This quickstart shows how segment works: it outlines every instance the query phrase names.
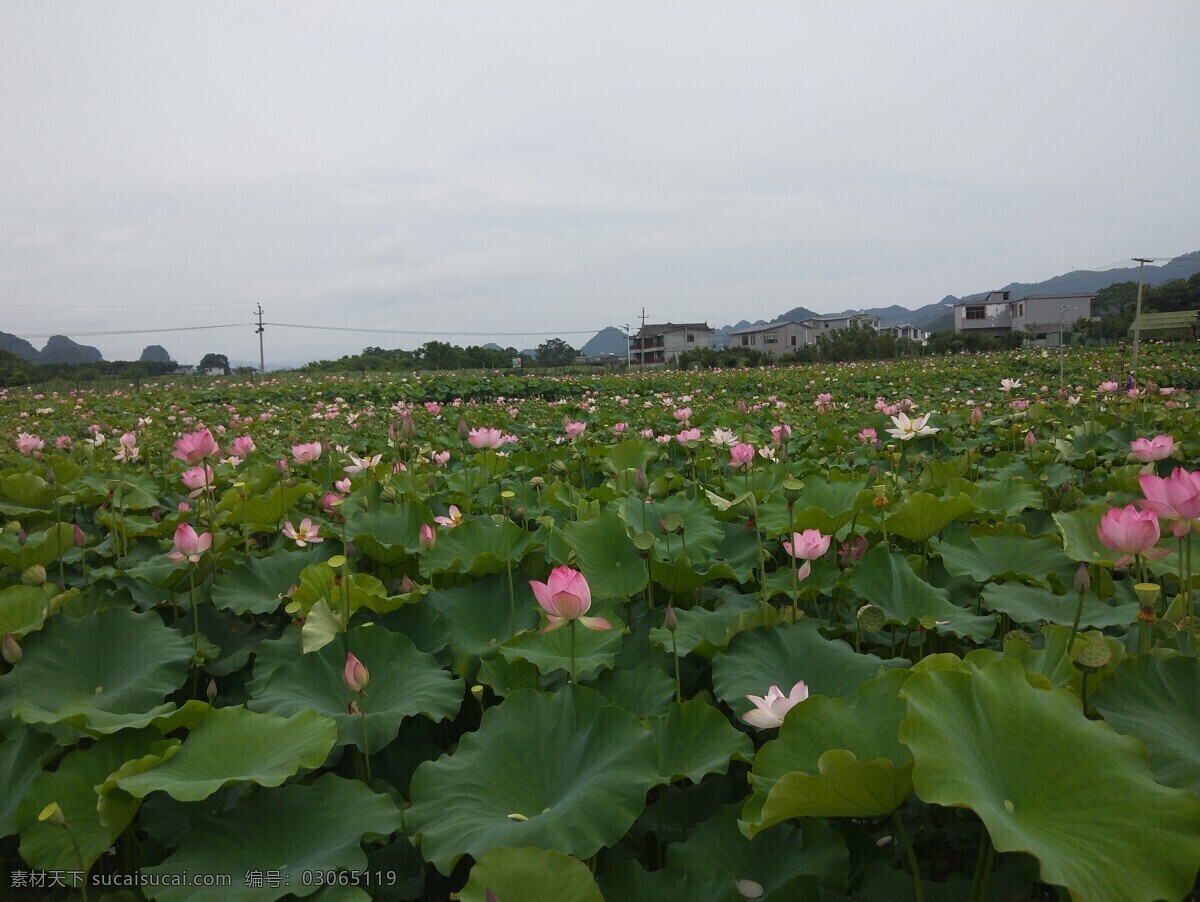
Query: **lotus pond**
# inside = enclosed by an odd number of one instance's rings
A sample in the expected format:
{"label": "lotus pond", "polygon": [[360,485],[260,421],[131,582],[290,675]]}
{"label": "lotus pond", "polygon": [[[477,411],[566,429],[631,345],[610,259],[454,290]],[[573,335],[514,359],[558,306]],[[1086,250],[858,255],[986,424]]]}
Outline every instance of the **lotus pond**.
{"label": "lotus pond", "polygon": [[1057,356],[1040,351],[775,370],[573,377],[435,375],[167,383],[115,392],[0,393],[0,623],[4,660],[0,686],[0,849],[11,895],[22,898],[567,900],[1184,899],[1195,890],[1200,858],[1200,662],[1197,658],[1200,507],[1200,362],[1191,347],[1150,346],[1129,391],[1119,350],[1070,350],[1061,391]]}

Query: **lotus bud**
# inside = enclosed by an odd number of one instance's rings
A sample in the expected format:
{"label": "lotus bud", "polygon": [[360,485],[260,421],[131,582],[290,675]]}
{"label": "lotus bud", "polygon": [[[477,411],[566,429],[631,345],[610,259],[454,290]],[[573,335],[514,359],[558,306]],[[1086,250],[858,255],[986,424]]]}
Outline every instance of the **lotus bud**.
{"label": "lotus bud", "polygon": [[214,702],[218,693],[217,686],[214,679],[210,677],[210,679],[206,691],[207,698],[210,705]]}
{"label": "lotus bud", "polygon": [[1024,443],[1026,448],[1031,449],[1036,446],[1037,440],[1032,430],[1028,430],[1025,436]]}
{"label": "lotus bud", "polygon": [[972,407],[972,409],[968,419],[973,426],[977,426],[982,420],[983,416],[981,408],[977,407]]}
{"label": "lotus bud", "polygon": [[1081,595],[1086,594],[1090,587],[1091,583],[1090,572],[1086,564],[1081,562],[1076,572],[1074,580],[1074,589]]}
{"label": "lotus bud", "polygon": [[644,492],[648,486],[648,481],[644,467],[639,467],[636,471],[634,479],[634,486],[637,491]]}
{"label": "lotus bud", "polygon": [[419,546],[423,551],[427,551],[433,548],[436,543],[436,533],[433,527],[428,524],[423,524],[420,529],[419,536]]}
{"label": "lotus bud", "polygon": [[346,712],[348,715],[355,716],[360,714],[360,709],[356,700],[351,700],[347,706]]}
{"label": "lotus bud", "polygon": [[407,594],[411,593],[417,589],[416,585],[406,573],[401,579],[399,586],[400,592],[402,594]]}
{"label": "lotus bud", "polygon": [[72,535],[72,543],[77,548],[83,548],[86,546],[87,538],[81,527],[76,524],[73,526]]}
{"label": "lotus bud", "polygon": [[48,484],[53,485],[55,484],[57,478],[55,473],[52,468],[47,468],[44,479]]}
{"label": "lotus bud", "polygon": [[343,671],[343,678],[347,687],[354,693],[361,693],[369,683],[369,673],[367,669],[352,653],[348,653]]}
{"label": "lotus bud", "polygon": [[17,664],[21,659],[23,654],[20,646],[16,639],[10,634],[6,633],[0,643],[0,653],[5,661],[11,665]]}
{"label": "lotus bud", "polygon": [[465,442],[469,438],[470,432],[470,428],[465,418],[460,416],[460,417],[456,426],[456,432],[460,440]]}
{"label": "lotus bud", "polygon": [[22,574],[22,581],[25,585],[34,586],[41,586],[45,584],[47,577],[44,566],[38,564],[34,564],[25,569]]}
{"label": "lotus bud", "polygon": [[18,543],[22,548],[26,545],[28,538],[26,531],[22,528],[18,528],[17,533],[17,539]]}
{"label": "lotus bud", "polygon": [[410,414],[406,411],[402,417],[401,426],[401,435],[405,438],[410,439],[416,437],[417,431],[414,422]]}
{"label": "lotus bud", "polygon": [[664,618],[664,628],[671,632],[675,632],[678,627],[677,615],[674,606],[669,603]]}
{"label": "lotus bud", "polygon": [[397,488],[393,485],[389,484],[382,487],[379,493],[381,500],[390,503],[394,502],[398,496]]}

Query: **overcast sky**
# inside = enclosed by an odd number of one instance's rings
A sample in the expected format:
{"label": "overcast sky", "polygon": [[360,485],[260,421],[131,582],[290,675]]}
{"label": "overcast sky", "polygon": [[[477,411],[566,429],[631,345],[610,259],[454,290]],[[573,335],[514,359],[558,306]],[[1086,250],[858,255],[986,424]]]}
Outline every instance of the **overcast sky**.
{"label": "overcast sky", "polygon": [[115,359],[136,358],[145,344],[160,343],[183,363],[210,351],[257,361],[253,328],[99,336],[84,333],[249,323],[259,302],[268,321],[316,328],[267,327],[267,364],[352,354],[368,345],[411,348],[431,339],[531,347],[556,334],[578,347],[602,326],[651,321],[767,320],[799,304],[820,312],[897,303],[908,307],[1138,256],[1172,256],[1200,249],[1199,2],[1054,2],[548,2],[73,2],[5,0],[0,9],[0,327],[42,346],[50,333],[65,333]]}

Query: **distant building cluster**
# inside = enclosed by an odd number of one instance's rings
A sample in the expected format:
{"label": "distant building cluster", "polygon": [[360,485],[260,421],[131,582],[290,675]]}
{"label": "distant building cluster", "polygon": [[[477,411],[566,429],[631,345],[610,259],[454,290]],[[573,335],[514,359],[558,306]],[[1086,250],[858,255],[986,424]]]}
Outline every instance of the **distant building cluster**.
{"label": "distant building cluster", "polygon": [[[832,316],[819,316],[796,321],[786,321],[747,327],[729,332],[730,347],[752,348],[773,356],[783,356],[804,347],[816,345],[825,335],[854,326],[882,333],[889,333],[901,339],[923,342],[930,336],[926,330],[910,324],[881,326],[879,317],[864,313]],[[674,362],[683,351],[712,347],[714,330],[705,323],[662,323],[644,325],[629,341],[629,363],[634,366],[664,365]]]}
{"label": "distant building cluster", "polygon": [[991,291],[983,300],[962,302],[954,306],[955,331],[997,335],[1024,333],[1029,339],[1056,345],[1060,332],[1069,332],[1079,319],[1091,319],[1096,293],[1052,295],[1034,295],[1013,299],[1011,291]]}

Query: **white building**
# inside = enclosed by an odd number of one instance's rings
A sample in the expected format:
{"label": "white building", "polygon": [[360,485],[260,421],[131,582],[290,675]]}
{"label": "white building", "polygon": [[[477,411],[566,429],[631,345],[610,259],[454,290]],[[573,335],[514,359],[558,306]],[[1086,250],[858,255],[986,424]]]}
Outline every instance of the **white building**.
{"label": "white building", "polygon": [[1016,332],[1024,333],[1031,339],[1046,339],[1052,335],[1056,340],[1060,327],[1069,332],[1077,320],[1091,318],[1095,293],[1052,295],[1036,295],[1013,299],[1010,291],[992,291],[983,300],[958,303],[954,306],[955,331],[998,335]]}
{"label": "white building", "polygon": [[801,347],[814,344],[815,340],[812,328],[803,322],[790,321],[749,327],[730,332],[730,347],[754,348],[774,356],[781,356],[792,352]]}
{"label": "white building", "polygon": [[683,323],[645,324],[630,341],[629,350],[630,365],[636,366],[664,365],[675,361],[683,351],[712,347],[712,328],[705,323]]}

